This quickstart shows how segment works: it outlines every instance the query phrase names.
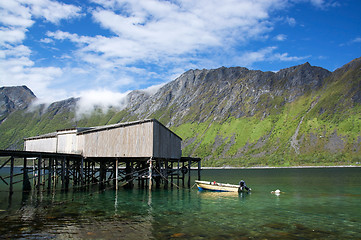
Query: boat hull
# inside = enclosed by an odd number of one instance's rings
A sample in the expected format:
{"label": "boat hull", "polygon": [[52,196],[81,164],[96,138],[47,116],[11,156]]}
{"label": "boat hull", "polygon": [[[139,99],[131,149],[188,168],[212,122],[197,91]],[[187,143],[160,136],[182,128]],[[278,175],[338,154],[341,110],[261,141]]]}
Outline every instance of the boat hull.
{"label": "boat hull", "polygon": [[228,184],[216,183],[205,181],[199,181],[197,180],[195,181],[199,190],[220,191],[218,192],[240,192],[241,190],[239,186],[237,185]]}

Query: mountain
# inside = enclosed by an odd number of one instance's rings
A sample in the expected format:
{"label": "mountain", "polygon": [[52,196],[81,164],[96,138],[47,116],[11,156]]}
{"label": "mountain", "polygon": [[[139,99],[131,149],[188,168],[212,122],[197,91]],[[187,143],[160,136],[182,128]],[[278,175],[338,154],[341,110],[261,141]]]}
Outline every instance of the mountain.
{"label": "mountain", "polygon": [[[196,70],[189,70],[173,81],[165,85],[153,94],[138,90],[129,93],[127,97],[127,106],[122,110],[111,108],[106,112],[96,109],[91,115],[84,115],[80,120],[75,113],[79,99],[72,98],[54,103],[47,107],[43,105],[32,107],[28,104],[8,112],[3,116],[12,121],[3,121],[0,125],[1,139],[0,148],[21,148],[22,138],[53,131],[58,129],[79,126],[89,126],[102,125],[148,118],[156,118],[183,138],[183,155],[202,157],[204,166],[270,166],[355,164],[361,160],[361,57],[332,72],[319,67],[312,66],[308,63],[284,69],[277,72],[265,72],[239,67]],[[22,98],[20,91],[18,99]]]}
{"label": "mountain", "polygon": [[7,116],[11,113],[17,110],[19,110],[27,108],[36,97],[32,91],[30,89],[25,86],[17,86],[13,87],[1,87],[0,90],[0,122],[4,121]]}

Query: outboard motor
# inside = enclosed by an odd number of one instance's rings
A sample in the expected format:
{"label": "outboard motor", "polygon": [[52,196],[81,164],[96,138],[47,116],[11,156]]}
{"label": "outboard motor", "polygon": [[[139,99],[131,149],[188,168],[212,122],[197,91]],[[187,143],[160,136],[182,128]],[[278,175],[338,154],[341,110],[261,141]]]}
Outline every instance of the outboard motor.
{"label": "outboard motor", "polygon": [[248,191],[252,190],[251,189],[247,187],[244,180],[241,180],[239,183],[241,191],[244,189]]}

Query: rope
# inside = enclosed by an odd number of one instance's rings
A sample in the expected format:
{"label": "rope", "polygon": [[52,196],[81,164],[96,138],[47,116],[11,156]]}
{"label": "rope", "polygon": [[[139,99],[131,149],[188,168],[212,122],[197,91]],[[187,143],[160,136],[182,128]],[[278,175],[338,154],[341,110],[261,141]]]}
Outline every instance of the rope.
{"label": "rope", "polygon": [[[169,180],[162,175],[156,167],[155,170],[159,173],[162,178],[164,178],[169,184]],[[180,188],[180,187],[174,183],[172,181],[171,184],[172,184],[178,188],[179,190]]]}

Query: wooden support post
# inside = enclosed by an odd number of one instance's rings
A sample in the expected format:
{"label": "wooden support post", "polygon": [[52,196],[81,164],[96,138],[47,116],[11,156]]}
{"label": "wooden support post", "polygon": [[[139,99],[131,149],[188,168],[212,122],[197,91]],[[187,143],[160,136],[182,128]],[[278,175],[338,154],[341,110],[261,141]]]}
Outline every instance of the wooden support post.
{"label": "wooden support post", "polygon": [[157,176],[154,178],[156,183],[156,188],[160,188],[160,182],[162,178],[161,177],[159,173],[163,172],[162,171],[162,167],[161,163],[162,164],[160,160],[159,160],[157,165],[157,161],[155,161],[156,165],[155,163],[155,168],[156,170],[158,166],[158,176]]}
{"label": "wooden support post", "polygon": [[182,170],[181,168],[182,176],[182,185],[184,188],[185,183],[184,185],[185,176],[185,172],[183,171],[184,167],[184,160],[182,163]]}
{"label": "wooden support post", "polygon": [[54,159],[53,160],[53,182],[54,188],[56,187],[58,180],[58,172],[57,174],[58,166],[58,162],[56,158]]}
{"label": "wooden support post", "polygon": [[49,157],[48,168],[48,189],[50,192],[51,186],[51,182],[53,171],[52,164],[52,160],[54,159],[50,158]]}
{"label": "wooden support post", "polygon": [[178,159],[177,174],[177,185],[179,186],[180,172],[180,160]]}
{"label": "wooden support post", "polygon": [[149,160],[149,178],[148,176],[149,180],[149,190],[153,189],[152,188],[152,169],[153,165],[152,167],[152,161],[153,161],[151,157]]}
{"label": "wooden support post", "polygon": [[171,188],[173,188],[173,162],[171,162]]}
{"label": "wooden support post", "polygon": [[42,171],[42,186],[43,184],[45,188],[45,177],[46,163],[45,158],[42,163],[43,164]]}
{"label": "wooden support post", "polygon": [[188,163],[188,185],[189,189],[191,185],[190,181],[191,183],[191,161],[189,158]]}
{"label": "wooden support post", "polygon": [[100,187],[103,188],[105,187],[106,175],[106,165],[103,159],[102,161],[101,159],[100,164]]}
{"label": "wooden support post", "polygon": [[38,180],[37,185],[38,189],[40,189],[41,179],[41,168],[42,156],[40,155],[38,159],[38,170],[37,172],[38,176]]}
{"label": "wooden support post", "polygon": [[92,172],[91,177],[92,175],[91,179],[92,177],[92,183],[95,183],[96,180],[95,175],[96,174],[95,169],[95,163],[93,160],[92,165]]}
{"label": "wooden support post", "polygon": [[114,163],[115,177],[114,175],[115,179],[115,189],[118,190],[118,162],[119,164],[118,159],[117,157]]}
{"label": "wooden support post", "polygon": [[135,162],[131,161],[130,168],[130,174],[131,172],[130,178],[131,180],[129,184],[130,184],[130,188],[133,188],[134,186],[133,177],[134,179],[134,163]]}
{"label": "wooden support post", "polygon": [[12,155],[11,158],[10,163],[11,161],[10,170],[10,188],[9,190],[11,196],[13,193],[13,179],[14,163],[14,158]]}
{"label": "wooden support post", "polygon": [[[143,189],[145,186],[145,181],[146,181],[143,177],[143,173],[142,171],[141,182],[141,188]],[[142,162],[141,165],[141,169],[143,170],[144,169],[145,171],[146,167],[146,162]]]}
{"label": "wooden support post", "polygon": [[136,170],[138,174],[138,188],[142,187],[141,186],[141,178],[139,174],[140,172],[141,167],[141,163],[138,161],[137,160]]}
{"label": "wooden support post", "polygon": [[84,159],[85,158],[81,157],[80,168],[80,176],[81,186],[85,185],[84,184]]}
{"label": "wooden support post", "polygon": [[33,182],[34,188],[36,186],[36,182],[35,173],[36,175],[35,168],[35,160],[33,157],[32,162],[33,169],[32,173],[34,177],[33,178]]}
{"label": "wooden support post", "polygon": [[28,175],[27,166],[27,159],[28,158],[24,157],[23,170],[23,191],[29,191],[31,190],[31,186]]}
{"label": "wooden support post", "polygon": [[60,188],[64,189],[65,187],[65,162],[66,158],[64,158],[66,157],[62,158],[61,163],[61,185],[62,187]]}
{"label": "wooden support post", "polygon": [[163,175],[165,179],[164,180],[164,189],[167,189],[168,187],[168,162],[166,159],[164,162],[165,166],[164,167],[164,173]]}
{"label": "wooden support post", "polygon": [[65,190],[68,190],[69,186],[70,178],[69,180],[70,176],[69,174],[70,170],[70,160],[68,159],[66,159],[66,164],[65,171],[66,169],[65,176]]}
{"label": "wooden support post", "polygon": [[88,183],[88,161],[84,161],[84,184],[87,185]]}

